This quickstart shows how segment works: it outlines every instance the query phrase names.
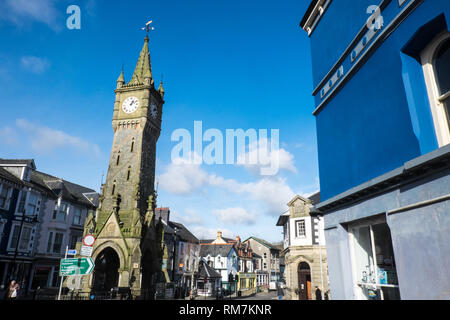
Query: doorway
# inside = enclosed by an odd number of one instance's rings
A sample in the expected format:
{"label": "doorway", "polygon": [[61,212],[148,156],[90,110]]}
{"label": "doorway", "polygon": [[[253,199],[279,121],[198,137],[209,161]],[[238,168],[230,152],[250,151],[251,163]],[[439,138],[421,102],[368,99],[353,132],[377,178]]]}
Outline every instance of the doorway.
{"label": "doorway", "polygon": [[298,269],[298,282],[299,300],[311,300],[311,270],[309,264],[305,262],[303,262],[299,264]]}
{"label": "doorway", "polygon": [[108,248],[101,252],[95,261],[95,265],[93,283],[93,290],[97,292],[109,292],[113,288],[118,287],[119,275],[118,271],[120,267],[120,261],[118,256],[114,249]]}

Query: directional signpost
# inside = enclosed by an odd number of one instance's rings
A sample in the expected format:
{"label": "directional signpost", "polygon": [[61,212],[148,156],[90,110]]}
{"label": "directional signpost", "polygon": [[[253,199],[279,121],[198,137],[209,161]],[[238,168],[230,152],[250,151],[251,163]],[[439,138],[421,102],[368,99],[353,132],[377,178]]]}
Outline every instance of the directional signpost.
{"label": "directional signpost", "polygon": [[85,258],[71,259],[67,259],[68,254],[73,256],[77,254],[77,250],[71,250],[67,247],[66,249],[65,258],[61,259],[60,268],[60,272],[61,280],[58,298],[59,301],[61,299],[61,295],[64,277],[76,276],[76,283],[72,282],[68,287],[77,287],[80,285],[81,277],[82,276],[91,274],[93,270],[95,265],[93,261],[90,257],[92,254],[93,248],[96,238],[92,235],[86,235],[83,239],[83,244],[79,255],[85,256]]}
{"label": "directional signpost", "polygon": [[65,276],[83,275],[87,275],[91,274],[95,266],[93,260],[90,258],[81,258],[77,259],[63,259],[61,260],[60,271],[60,276]]}

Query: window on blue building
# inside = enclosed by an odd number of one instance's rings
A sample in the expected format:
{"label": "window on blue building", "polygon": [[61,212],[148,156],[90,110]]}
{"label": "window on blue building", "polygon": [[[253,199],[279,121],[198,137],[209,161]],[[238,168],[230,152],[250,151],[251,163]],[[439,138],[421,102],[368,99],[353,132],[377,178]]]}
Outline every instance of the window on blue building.
{"label": "window on blue building", "polygon": [[440,148],[450,143],[450,53],[449,49],[450,41],[450,33],[444,32],[434,38],[422,52],[421,57],[429,98],[436,134]]}
{"label": "window on blue building", "polygon": [[450,49],[449,51],[450,43],[450,38],[447,38],[440,46],[437,51],[435,56],[434,65],[434,69],[436,76],[437,84],[439,91],[439,96],[440,102],[444,105],[447,119],[447,124],[450,125],[450,60]]}
{"label": "window on blue building", "polygon": [[355,297],[359,300],[365,299],[370,300],[396,300],[400,299],[399,283],[397,277],[396,265],[390,230],[384,218],[377,218],[354,224],[349,227],[350,237],[350,244],[352,248],[353,275],[355,282]]}
{"label": "window on blue building", "polygon": [[9,204],[9,200],[12,188],[8,187],[5,185],[0,185],[0,209],[3,209],[8,210]]}

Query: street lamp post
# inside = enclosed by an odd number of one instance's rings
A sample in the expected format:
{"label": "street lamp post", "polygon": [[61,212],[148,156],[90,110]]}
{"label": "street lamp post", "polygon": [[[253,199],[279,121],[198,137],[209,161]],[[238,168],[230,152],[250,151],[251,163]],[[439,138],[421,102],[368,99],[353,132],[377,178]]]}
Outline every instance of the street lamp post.
{"label": "street lamp post", "polygon": [[322,220],[320,219],[322,218],[319,214],[318,218],[319,222],[319,249],[320,259],[321,285],[322,290],[321,291],[321,297],[323,301],[324,295],[324,289],[323,272],[322,253],[321,236],[320,231],[321,229],[320,224]]}

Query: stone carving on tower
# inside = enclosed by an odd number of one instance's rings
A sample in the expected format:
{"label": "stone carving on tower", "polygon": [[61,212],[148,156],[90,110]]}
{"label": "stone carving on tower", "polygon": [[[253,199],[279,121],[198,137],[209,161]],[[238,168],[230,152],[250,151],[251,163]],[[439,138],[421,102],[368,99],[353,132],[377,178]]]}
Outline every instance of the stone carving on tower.
{"label": "stone carving on tower", "polygon": [[156,193],[154,189],[155,173],[156,145],[161,132],[162,114],[164,102],[164,89],[161,81],[159,88],[155,89],[152,73],[149,49],[149,39],[147,35],[131,80],[126,84],[123,69],[117,81],[116,93],[112,124],[114,137],[106,181],[102,188],[101,204],[94,220],[88,218],[89,228],[85,228],[85,233],[92,232],[97,239],[94,248],[92,257],[96,265],[93,273],[83,289],[91,291],[108,291],[115,287],[130,288],[134,297],[152,298],[156,282],[160,276],[163,250],[161,243],[162,229],[158,221],[154,221],[156,204]]}

